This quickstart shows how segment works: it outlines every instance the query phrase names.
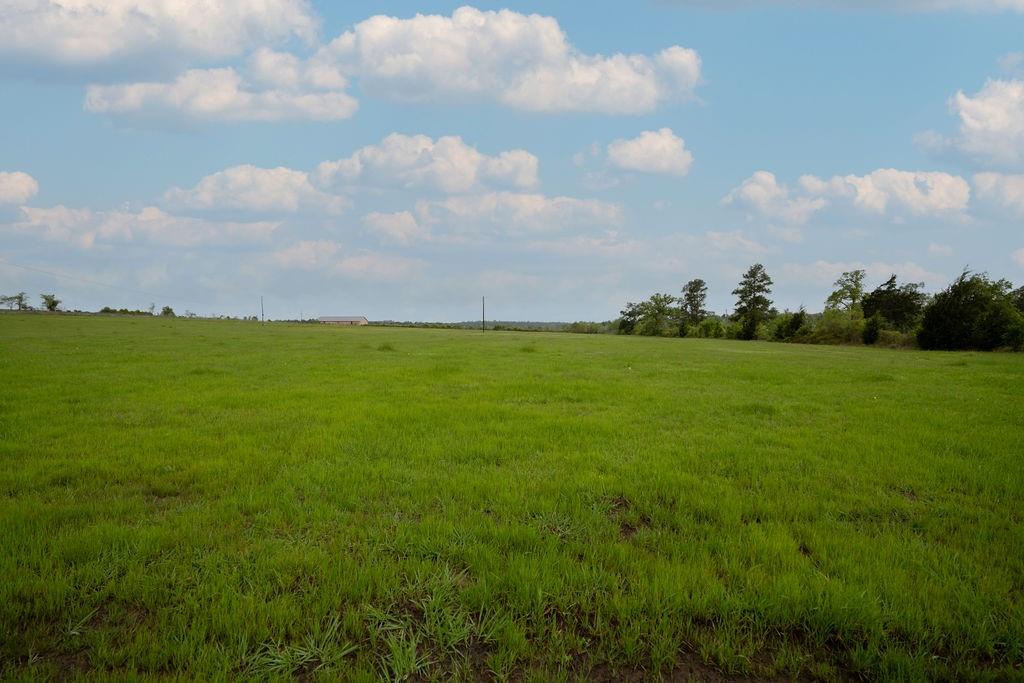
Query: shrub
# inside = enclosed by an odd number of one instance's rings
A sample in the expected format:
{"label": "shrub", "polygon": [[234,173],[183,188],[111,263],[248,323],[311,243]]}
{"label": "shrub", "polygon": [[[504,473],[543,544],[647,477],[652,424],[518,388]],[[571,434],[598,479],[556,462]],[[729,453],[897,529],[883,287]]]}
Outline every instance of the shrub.
{"label": "shrub", "polygon": [[708,318],[700,322],[696,327],[694,336],[705,338],[721,338],[725,337],[726,331],[721,321],[717,318]]}
{"label": "shrub", "polygon": [[865,322],[862,332],[862,339],[865,345],[874,345],[879,339],[883,325],[883,321],[880,313],[876,312]]}
{"label": "shrub", "polygon": [[864,323],[858,307],[852,311],[845,311],[837,309],[826,310],[821,316],[811,335],[811,341],[818,343],[832,344],[853,343],[860,341]]}
{"label": "shrub", "polygon": [[778,341],[793,341],[807,325],[808,321],[806,311],[801,307],[797,312],[793,313],[786,312],[776,317],[769,325],[770,335],[771,339]]}

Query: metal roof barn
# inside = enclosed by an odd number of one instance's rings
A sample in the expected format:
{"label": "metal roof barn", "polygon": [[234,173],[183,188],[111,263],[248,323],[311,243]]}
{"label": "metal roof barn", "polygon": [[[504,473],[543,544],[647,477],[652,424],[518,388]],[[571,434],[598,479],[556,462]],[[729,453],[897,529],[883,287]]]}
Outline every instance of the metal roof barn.
{"label": "metal roof barn", "polygon": [[319,318],[319,322],[324,324],[347,325],[368,325],[368,319],[362,316],[325,316]]}

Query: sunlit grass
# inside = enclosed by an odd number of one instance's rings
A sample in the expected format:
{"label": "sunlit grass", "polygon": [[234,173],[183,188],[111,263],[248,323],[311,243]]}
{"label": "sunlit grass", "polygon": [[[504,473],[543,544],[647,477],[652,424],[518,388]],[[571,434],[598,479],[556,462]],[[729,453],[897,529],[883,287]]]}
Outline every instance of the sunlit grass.
{"label": "sunlit grass", "polygon": [[1018,678],[1024,661],[1024,447],[1024,357],[1007,354],[951,354],[721,341],[377,328],[339,328],[177,320],[1,315],[0,320],[0,655],[5,676],[23,677],[87,674],[343,678],[606,677],[715,671],[759,676]]}

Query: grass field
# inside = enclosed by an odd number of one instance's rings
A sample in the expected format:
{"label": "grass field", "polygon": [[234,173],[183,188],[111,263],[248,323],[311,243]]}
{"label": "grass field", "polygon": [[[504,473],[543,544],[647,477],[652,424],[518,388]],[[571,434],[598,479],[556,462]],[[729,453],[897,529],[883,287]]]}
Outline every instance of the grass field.
{"label": "grass field", "polygon": [[1024,355],[937,353],[705,340],[288,325],[160,319],[0,315],[0,670],[5,678],[100,676],[398,678],[628,679],[697,677],[1020,679],[1024,653]]}

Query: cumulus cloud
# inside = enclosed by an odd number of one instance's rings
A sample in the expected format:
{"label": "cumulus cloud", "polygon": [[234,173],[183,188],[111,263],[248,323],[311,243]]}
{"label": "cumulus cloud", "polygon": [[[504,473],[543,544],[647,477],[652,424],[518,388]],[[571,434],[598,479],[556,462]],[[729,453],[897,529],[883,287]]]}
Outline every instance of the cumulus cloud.
{"label": "cumulus cloud", "polygon": [[0,204],[13,204],[18,205],[23,204],[38,193],[38,182],[29,174],[17,171],[13,172],[0,172]]}
{"label": "cumulus cloud", "polygon": [[1024,80],[1005,80],[993,79],[986,82],[983,88],[971,97],[959,90],[950,102],[950,108],[960,119],[959,135],[950,142],[961,151],[980,160],[1004,166],[1018,166],[1024,163]]}
{"label": "cumulus cloud", "polygon": [[979,198],[1011,210],[1024,217],[1024,175],[1006,175],[990,172],[976,174],[973,179],[976,191]]}
{"label": "cumulus cloud", "polygon": [[454,230],[494,230],[504,233],[526,233],[549,232],[573,228],[592,228],[596,226],[616,226],[622,222],[623,214],[619,205],[598,200],[573,198],[564,196],[550,197],[541,194],[502,192],[491,192],[486,194],[455,196],[437,201],[420,200],[417,204],[416,211],[421,223],[428,225],[438,224]]}
{"label": "cumulus cloud", "polygon": [[607,148],[608,161],[612,165],[621,169],[641,172],[670,174],[682,176],[688,173],[693,161],[693,156],[685,147],[684,140],[674,134],[670,128],[665,127],[657,131],[646,131],[636,138],[615,140]]}
{"label": "cumulus cloud", "polygon": [[863,176],[852,175],[836,176],[826,179],[811,175],[801,176],[796,190],[778,183],[774,175],[765,171],[757,172],[728,194],[723,201],[727,204],[739,205],[768,218],[798,225],[805,223],[817,212],[836,201],[842,201],[865,211],[880,214],[890,212],[915,215],[955,215],[967,209],[970,198],[970,186],[963,178],[940,172],[915,172],[892,169],[879,169]]}
{"label": "cumulus cloud", "polygon": [[1015,262],[1020,266],[1024,267],[1024,247],[1013,252],[1012,257]]}
{"label": "cumulus cloud", "polygon": [[430,237],[429,231],[418,223],[415,217],[408,211],[389,213],[373,212],[364,217],[364,224],[368,230],[386,242],[406,246]]}
{"label": "cumulus cloud", "polygon": [[319,22],[306,0],[220,0],[216,2],[191,2],[183,0],[6,0],[0,15],[0,65],[7,69],[34,75],[42,68],[95,76],[98,69],[117,66],[132,69],[154,62],[186,63],[195,60],[221,59],[238,55],[251,48],[296,37],[310,44],[316,37]]}
{"label": "cumulus cloud", "polygon": [[348,201],[341,197],[323,192],[313,186],[307,173],[282,167],[272,168],[262,168],[250,165],[241,165],[228,168],[205,177],[190,189],[172,188],[165,193],[164,201],[174,207],[200,210],[221,209],[251,211],[273,211],[294,212],[302,210],[321,210],[330,213],[338,213],[347,206]]}
{"label": "cumulus cloud", "polygon": [[47,240],[69,243],[84,248],[90,248],[97,244],[116,244],[139,241],[168,246],[189,247],[204,245],[224,245],[266,241],[279,226],[277,222],[266,221],[248,222],[230,222],[212,221],[171,215],[156,207],[146,207],[137,212],[125,211],[94,211],[90,209],[79,209],[59,205],[48,208],[21,207],[22,218],[6,227],[17,232],[38,235]]}
{"label": "cumulus cloud", "polygon": [[310,76],[310,80],[290,81],[280,74],[264,73],[256,78],[244,79],[234,68],[190,69],[172,81],[90,86],[87,91],[85,106],[88,111],[105,114],[130,122],[140,122],[184,119],[193,123],[211,121],[251,121],[272,122],[286,120],[303,120],[332,121],[351,117],[359,107],[357,101],[343,90],[345,81],[317,80],[318,76]]}
{"label": "cumulus cloud", "polygon": [[766,171],[757,171],[739,186],[728,193],[722,201],[726,204],[739,206],[770,219],[792,224],[804,224],[818,211],[827,206],[827,201],[819,197],[795,196],[787,186],[778,182],[774,174]]}
{"label": "cumulus cloud", "polygon": [[408,188],[426,188],[448,193],[466,192],[488,186],[528,189],[538,185],[538,158],[524,150],[509,150],[494,156],[485,155],[465,143],[459,136],[445,136],[434,140],[424,135],[408,135],[393,133],[385,138],[380,144],[365,146],[346,158],[322,163],[317,167],[316,175],[319,183],[325,186],[363,184]]}
{"label": "cumulus cloud", "polygon": [[[618,114],[645,114],[664,102],[691,98],[700,79],[701,61],[696,51],[673,45],[653,55],[634,54],[588,55],[574,48],[555,18],[506,10],[485,11],[463,6],[450,15],[418,15],[405,19],[380,15],[364,20],[305,59],[261,47],[240,71],[233,67],[190,69],[171,81],[151,81],[89,86],[86,109],[125,118],[168,118],[176,115],[186,120],[275,121],[288,119],[335,120],[351,117],[359,105],[346,91],[350,77],[358,80],[364,92],[402,101],[485,100],[528,111],[589,111]],[[235,55],[244,40],[226,40],[223,50]],[[306,34],[282,21],[278,32]],[[276,7],[275,2],[301,4],[301,0],[262,0]]]}
{"label": "cumulus cloud", "polygon": [[315,58],[337,63],[342,69],[359,77],[363,90],[405,101],[448,101],[453,98],[489,100],[527,111],[591,111],[622,114],[646,113],[665,101],[690,97],[700,78],[700,58],[694,50],[673,46],[652,55],[630,54],[586,55],[572,45],[555,18],[534,14],[526,15],[511,10],[485,11],[463,6],[450,15],[418,15],[407,19],[378,15],[362,21],[321,50]]}
{"label": "cumulus cloud", "polygon": [[952,213],[966,210],[970,197],[970,187],[963,178],[940,172],[913,172],[894,169],[879,169],[863,176],[850,175],[837,176],[824,180],[814,176],[803,176],[800,180],[801,188],[809,194],[847,199],[860,208],[876,213],[883,213],[890,209],[902,209],[918,215]]}

